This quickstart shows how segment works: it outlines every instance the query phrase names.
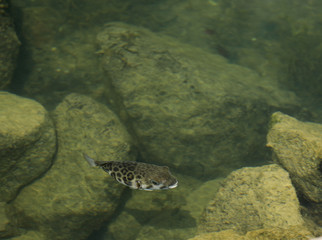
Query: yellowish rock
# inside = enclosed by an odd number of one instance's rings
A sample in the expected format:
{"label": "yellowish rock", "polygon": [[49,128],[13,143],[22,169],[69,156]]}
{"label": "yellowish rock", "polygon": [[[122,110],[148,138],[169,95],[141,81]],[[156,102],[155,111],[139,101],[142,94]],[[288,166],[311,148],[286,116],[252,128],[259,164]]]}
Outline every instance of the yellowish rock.
{"label": "yellowish rock", "polygon": [[224,230],[226,231],[215,232],[205,233],[201,234],[187,240],[246,240],[246,238],[245,237],[240,235],[232,230]]}
{"label": "yellowish rock", "polygon": [[267,145],[273,149],[274,153],[274,161],[281,165],[285,169],[288,171],[296,189],[304,195],[309,200],[316,203],[322,203],[322,174],[321,170],[322,166],[322,124],[306,122],[301,122],[294,118],[277,111],[271,118],[271,127],[268,133],[267,140]]}
{"label": "yellowish rock", "polygon": [[280,228],[278,227],[274,228],[262,229],[251,231],[246,234],[246,239],[249,240],[279,240],[283,239],[288,240],[307,240],[313,237],[312,236],[312,235],[305,227],[301,226],[291,226],[293,227],[285,228]]}
{"label": "yellowish rock", "polygon": [[295,226],[285,229],[276,227],[276,228],[261,229],[248,232],[246,235],[241,235],[232,230],[226,230],[218,232],[214,232],[206,233],[201,234],[189,239],[190,240],[307,240],[312,238],[312,234],[308,230],[302,226]]}
{"label": "yellowish rock", "polygon": [[21,187],[26,185],[48,170],[52,162],[52,158],[56,148],[56,138],[53,124],[45,108],[36,101],[18,96],[4,91],[0,91],[0,166],[0,179],[1,183],[0,188],[0,201],[10,201],[15,197]]}
{"label": "yellowish rock", "polygon": [[287,228],[291,226],[303,225],[304,223],[299,210],[299,202],[297,198],[295,190],[286,171],[276,164],[259,167],[247,168],[243,168],[233,172],[226,178],[224,183],[206,209],[199,225],[199,232],[211,232],[232,229],[239,233],[245,234],[246,232],[263,228],[278,227]]}
{"label": "yellowish rock", "polygon": [[[13,214],[19,223],[19,227],[28,230],[34,230],[41,233],[48,239],[68,240],[73,239],[84,239],[95,229],[99,228],[102,222],[110,218],[114,212],[116,207],[119,203],[121,194],[125,187],[117,182],[102,170],[90,166],[83,157],[83,152],[102,160],[133,160],[133,156],[129,153],[131,139],[127,132],[114,113],[105,106],[87,97],[75,94],[71,94],[65,98],[63,102],[59,104],[54,112],[55,123],[58,137],[58,151],[54,164],[44,176],[22,190],[16,199],[12,202]],[[118,143],[110,147],[111,142]]]}

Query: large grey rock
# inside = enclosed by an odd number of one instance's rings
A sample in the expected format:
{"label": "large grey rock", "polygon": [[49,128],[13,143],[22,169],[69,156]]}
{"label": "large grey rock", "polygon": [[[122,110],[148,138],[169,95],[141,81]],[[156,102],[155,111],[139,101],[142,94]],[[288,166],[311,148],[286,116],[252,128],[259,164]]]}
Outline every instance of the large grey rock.
{"label": "large grey rock", "polygon": [[277,85],[248,69],[233,64],[229,64],[225,58],[179,42],[172,38],[158,35],[145,29],[120,23],[109,23],[98,36],[98,42],[101,48],[102,61],[116,91],[120,95],[118,108],[124,107],[129,117],[131,124],[140,143],[143,157],[147,159],[152,158],[159,163],[173,166],[195,176],[212,177],[227,173],[227,168],[231,168],[245,164],[243,159],[260,159],[264,154],[265,125],[272,109],[276,107],[284,107],[296,104],[297,100],[294,95],[289,92],[280,90]]}
{"label": "large grey rock", "polygon": [[199,232],[213,232],[231,229],[244,234],[249,231],[266,228],[272,228],[277,227],[286,229],[292,226],[302,226],[304,223],[299,210],[299,204],[294,187],[292,185],[288,173],[278,165],[274,164],[261,167],[249,168],[243,168],[233,172],[228,176],[223,185],[209,205],[206,209],[202,218],[199,228]]}
{"label": "large grey rock", "polygon": [[127,132],[114,113],[105,106],[98,103],[87,97],[75,94],[71,94],[65,98],[63,102],[59,104],[53,114],[57,130],[58,142],[58,150],[57,157],[51,169],[40,179],[22,190],[19,195],[12,204],[12,217],[18,219],[19,227],[39,232],[49,239],[84,239],[95,229],[99,228],[102,222],[110,218],[119,202],[119,198],[125,186],[121,185],[111,178],[102,169],[91,168],[81,154],[85,153],[99,160],[134,160],[134,156],[130,153],[131,139]]}
{"label": "large grey rock", "polygon": [[271,118],[271,126],[267,138],[267,145],[273,149],[274,153],[274,160],[289,172],[291,178],[297,190],[304,195],[307,199],[316,203],[322,203],[322,125],[317,123],[303,122],[299,121],[294,118],[277,111]]}
{"label": "large grey rock", "polygon": [[20,43],[14,29],[13,21],[9,15],[8,5],[8,0],[0,0],[0,90],[3,90],[11,82],[15,66],[16,60],[18,55]]}
{"label": "large grey rock", "polygon": [[33,100],[17,96],[0,90],[0,167],[0,201],[9,201],[14,199],[20,188],[30,183],[48,170],[52,162],[53,155],[56,149],[56,138],[53,124],[48,115],[47,111],[40,104]]}

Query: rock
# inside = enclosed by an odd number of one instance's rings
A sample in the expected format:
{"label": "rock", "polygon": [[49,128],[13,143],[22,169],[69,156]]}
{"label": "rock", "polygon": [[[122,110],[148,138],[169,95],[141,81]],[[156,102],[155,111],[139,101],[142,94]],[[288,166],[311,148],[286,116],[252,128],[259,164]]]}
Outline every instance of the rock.
{"label": "rock", "polygon": [[286,228],[293,226],[303,225],[304,223],[299,210],[299,203],[294,189],[289,178],[288,173],[276,164],[259,167],[249,168],[245,168],[232,172],[226,179],[222,187],[218,192],[214,199],[206,209],[200,223],[199,230],[202,233],[232,229],[239,233],[245,233],[252,230],[275,227]]}
{"label": "rock", "polygon": [[9,239],[11,240],[47,240],[49,239],[44,236],[44,235],[39,232],[33,231],[28,231],[28,232],[22,235],[15,237]]}
{"label": "rock", "polygon": [[18,55],[20,43],[16,34],[12,20],[8,13],[9,12],[8,7],[8,0],[0,0],[0,90],[4,89],[8,86],[11,81],[13,74],[17,57]]}
{"label": "rock", "polygon": [[295,240],[293,239],[302,240],[306,240],[313,236],[308,230],[301,226],[295,226],[286,229],[278,228],[261,229],[248,232],[246,235],[241,235],[232,230],[226,230],[218,232],[205,233],[198,235],[192,238],[188,240],[213,240],[215,239],[224,240],[278,240],[284,239],[285,240]]}
{"label": "rock", "polygon": [[0,201],[7,202],[14,199],[20,189],[30,183],[48,170],[52,162],[53,155],[56,149],[56,138],[53,124],[48,115],[47,111],[40,104],[33,100],[17,96],[0,90],[0,162],[1,166],[0,171]]}
{"label": "rock", "polygon": [[134,160],[134,152],[130,153],[131,139],[127,132],[114,113],[105,106],[98,103],[87,97],[75,94],[71,94],[65,98],[63,102],[59,104],[53,114],[57,130],[58,144],[58,151],[56,159],[50,170],[40,179],[22,190],[19,195],[12,204],[12,214],[20,223],[19,227],[29,230],[34,230],[41,233],[48,239],[62,240],[67,239],[84,239],[95,229],[99,228],[102,222],[107,220],[111,217],[120,201],[120,195],[125,187],[117,182],[100,169],[91,168],[81,154],[85,153],[99,160]]}
{"label": "rock", "polygon": [[211,200],[215,197],[216,193],[220,187],[223,180],[222,178],[217,178],[219,179],[210,180],[203,183],[196,189],[192,191],[187,190],[186,199],[186,203],[180,208],[183,210],[189,212],[189,216],[190,215],[195,219],[196,223],[199,221],[202,214],[205,208],[208,204],[210,200]]}
{"label": "rock", "polygon": [[12,234],[10,227],[10,221],[8,217],[7,218],[6,209],[6,205],[8,205],[4,202],[0,202],[0,238],[2,239],[6,237],[7,238],[13,235]]}
{"label": "rock", "polygon": [[268,240],[266,239],[273,240],[279,240],[283,239],[288,240],[295,240],[293,239],[300,240],[306,240],[312,237],[312,235],[305,227],[301,226],[290,226],[292,227],[284,228],[277,227],[273,228],[261,229],[248,232],[245,237],[246,237],[245,240]]}
{"label": "rock", "polygon": [[[109,224],[104,239],[110,240],[114,239],[131,240],[135,238],[142,240],[145,239],[187,239],[195,234],[198,220],[202,211],[214,194],[218,181],[214,180],[203,183],[193,178],[175,173],[179,181],[179,185],[176,189],[164,191],[147,192],[139,191],[131,191],[131,196],[127,201],[120,215],[116,217],[114,221]],[[212,191],[206,191],[212,187]],[[126,228],[128,231],[121,231]]]}
{"label": "rock", "polygon": [[55,8],[46,7],[46,4],[40,6],[31,6],[23,7],[19,6],[21,10],[22,17],[25,20],[21,22],[22,25],[24,41],[28,48],[29,47],[38,48],[38,49],[45,48],[50,44],[52,47],[55,43],[55,40],[60,31],[57,31],[58,29],[64,22],[60,12],[54,9]]}
{"label": "rock", "polygon": [[187,239],[190,240],[214,240],[218,239],[223,240],[246,240],[244,236],[240,235],[232,230],[225,230],[223,231],[217,232],[203,233],[192,238]]}
{"label": "rock", "polygon": [[[184,240],[190,237],[195,233],[195,229],[192,228],[191,225],[185,226],[186,223],[184,215],[180,216],[177,217],[179,218],[174,218],[170,215],[164,215],[157,221],[153,221],[148,225],[143,228],[142,228],[137,237],[137,239],[142,240],[150,240],[152,235],[154,240],[170,240],[168,239]],[[175,221],[179,221],[183,219],[181,227],[178,227],[172,228],[172,225],[168,222],[165,220],[171,218]],[[162,221],[163,225],[161,228],[158,226]]]}
{"label": "rock", "polygon": [[[53,5],[49,2],[31,5],[22,1],[17,1],[12,3],[14,8],[19,9],[19,14],[23,17],[21,34],[24,40],[24,48],[25,54],[20,60],[25,69],[20,69],[15,76],[16,82],[23,82],[22,90],[24,94],[35,99],[44,105],[48,109],[53,109],[71,92],[85,94],[91,93],[92,97],[97,98],[101,97],[105,83],[106,77],[99,66],[96,51],[95,40],[98,26],[90,25],[91,27],[81,30],[70,23],[70,18],[76,14],[70,14],[70,9],[71,5],[65,2]],[[95,1],[90,3],[92,8]],[[81,23],[78,21],[73,24]],[[89,9],[84,12],[88,13]]]}
{"label": "rock", "polygon": [[128,119],[141,145],[142,154],[144,159],[152,158],[160,164],[169,165],[196,177],[203,177],[211,179],[215,176],[221,176],[237,166],[245,165],[245,159],[259,160],[265,155],[264,141],[266,134],[264,127],[273,108],[297,105],[297,99],[292,93],[278,89],[277,85],[246,68],[228,63],[226,59],[190,45],[186,45],[172,38],[155,34],[145,29],[120,23],[109,23],[102,32],[98,34],[98,43],[102,49],[98,51],[102,56],[102,62],[121,101],[115,108],[124,108],[128,115]]}
{"label": "rock", "polygon": [[[142,227],[143,223],[139,222],[133,215],[126,211],[122,211],[117,217],[115,222],[114,220],[108,227],[108,230],[105,235],[103,239],[109,240],[116,239],[129,240],[136,239],[136,236],[139,231]],[[129,229],[128,226],[132,226]]]}
{"label": "rock", "polygon": [[[66,34],[66,38],[56,38],[53,43],[47,42],[41,49],[33,45],[30,49],[30,58],[24,59],[26,66],[30,66],[30,71],[26,74],[17,77],[25,82],[23,89],[24,93],[40,102],[49,109],[53,109],[66,96],[72,92],[87,94],[91,93],[92,98],[101,98],[104,89],[107,87],[105,82],[106,76],[99,66],[99,60],[95,54],[96,48],[94,43],[97,31],[92,30],[87,32],[82,31],[78,31]],[[55,31],[60,27],[55,25]],[[29,65],[32,61],[32,66]]]}
{"label": "rock", "polygon": [[310,201],[317,203],[322,203],[322,125],[320,124],[299,121],[291,117],[280,112],[275,112],[271,118],[271,126],[267,138],[267,145],[273,149],[274,155],[274,160],[289,172],[292,181],[297,190],[302,194]]}

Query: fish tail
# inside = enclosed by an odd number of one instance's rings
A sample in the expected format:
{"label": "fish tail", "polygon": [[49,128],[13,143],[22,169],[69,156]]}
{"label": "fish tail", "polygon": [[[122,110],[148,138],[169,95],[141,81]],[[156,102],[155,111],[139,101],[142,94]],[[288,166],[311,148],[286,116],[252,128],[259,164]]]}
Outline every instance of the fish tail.
{"label": "fish tail", "polygon": [[90,158],[89,156],[84,153],[83,152],[83,156],[87,162],[88,162],[90,166],[94,167],[97,166],[97,165],[94,159]]}

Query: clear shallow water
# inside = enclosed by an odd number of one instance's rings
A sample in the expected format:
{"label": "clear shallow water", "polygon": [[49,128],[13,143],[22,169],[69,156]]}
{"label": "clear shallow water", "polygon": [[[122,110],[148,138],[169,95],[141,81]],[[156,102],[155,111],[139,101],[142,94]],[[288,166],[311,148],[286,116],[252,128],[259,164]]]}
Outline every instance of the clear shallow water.
{"label": "clear shallow water", "polygon": [[[321,71],[319,66],[321,55],[321,34],[319,30],[321,5],[318,1],[303,2],[299,1],[136,1],[70,1],[12,1],[11,8],[22,45],[15,77],[8,91],[37,100],[51,112],[67,94],[74,92],[88,95],[111,108],[124,122],[131,135],[138,138],[138,150],[143,152],[140,160],[169,165],[179,180],[179,188],[170,191],[149,193],[126,190],[121,196],[119,203],[111,217],[98,232],[93,233],[88,239],[128,239],[164,239],[186,239],[195,235],[199,219],[203,210],[214,196],[219,185],[219,178],[225,177],[233,170],[246,166],[254,166],[266,164],[271,161],[270,151],[265,146],[266,136],[270,114],[278,110],[283,111],[301,120],[321,122]],[[139,128],[134,127],[138,124],[129,111],[121,107],[124,97],[113,86],[113,75],[104,69],[96,38],[105,23],[118,21],[146,28],[163,36],[170,36],[181,42],[197,47],[210,54],[218,55],[226,59],[228,63],[235,64],[258,74],[258,82],[271,81],[272,85],[296,95],[297,102],[292,103],[293,96],[282,95],[286,102],[275,104],[241,104],[245,99],[235,94],[233,99],[225,100],[227,112],[214,111],[213,115],[222,115],[220,123],[211,115],[207,126],[224,129],[225,134],[209,134],[205,121],[197,119],[190,124],[193,131],[178,131],[177,145],[185,159],[177,162],[170,160],[174,150],[165,143],[166,139],[155,135],[140,137]],[[214,158],[218,159],[211,174],[207,172],[208,166],[200,156],[207,156],[209,143],[218,149]],[[162,152],[170,154],[169,161],[155,157],[161,150],[150,148],[149,142],[159,142],[159,146],[167,146]],[[163,126],[179,120],[178,114],[168,118],[161,118]],[[157,85],[160,89],[160,102],[164,101],[161,96],[170,91]],[[168,71],[170,58],[165,58],[164,71]],[[159,127],[147,119],[144,126]],[[244,143],[251,138],[256,139],[254,145]],[[170,101],[170,105],[181,106],[182,102]],[[200,103],[200,98],[194,95],[192,102]],[[203,86],[190,85],[199,92]],[[177,129],[169,124],[169,134]],[[271,88],[272,99],[278,88]],[[201,131],[203,138],[196,138],[196,133]],[[204,118],[197,110],[195,115]],[[149,102],[150,98],[144,95],[145,101]],[[180,89],[174,93],[180,96]],[[181,72],[172,64],[176,71]],[[198,150],[192,147],[198,145]]]}

